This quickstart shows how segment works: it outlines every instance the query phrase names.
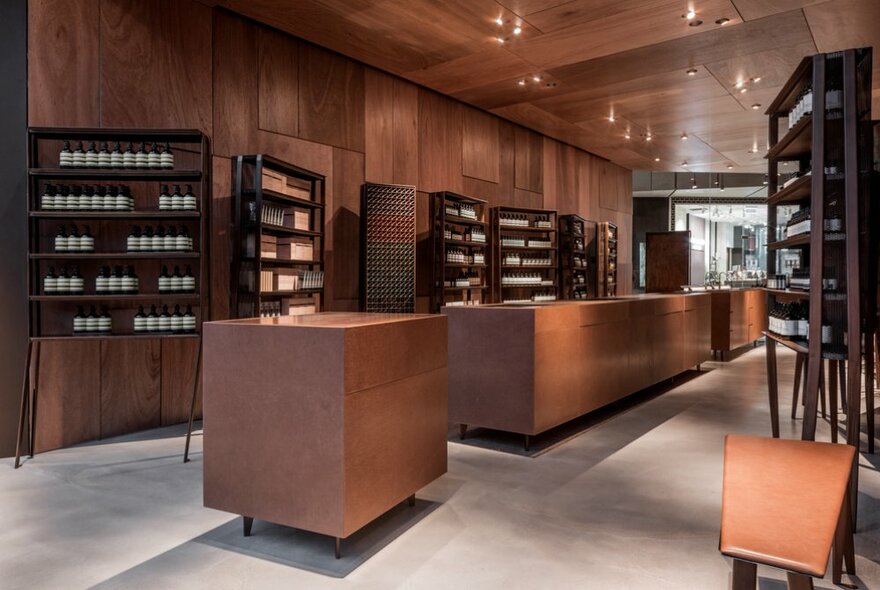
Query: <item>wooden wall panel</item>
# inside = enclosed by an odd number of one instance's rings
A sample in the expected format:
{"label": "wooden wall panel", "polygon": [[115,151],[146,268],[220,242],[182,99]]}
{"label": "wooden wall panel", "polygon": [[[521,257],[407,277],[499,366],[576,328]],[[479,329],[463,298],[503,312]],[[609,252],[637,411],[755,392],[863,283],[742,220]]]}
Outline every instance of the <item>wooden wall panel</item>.
{"label": "wooden wall panel", "polygon": [[100,125],[99,48],[100,41],[99,26],[100,0],[30,0],[28,6],[28,124],[32,126],[72,126],[93,127]]}
{"label": "wooden wall panel", "polygon": [[462,140],[462,174],[470,177],[496,183],[500,180],[499,159],[499,143],[498,118],[470,107],[462,107],[463,111]]}
{"label": "wooden wall panel", "polygon": [[541,135],[516,125],[515,140],[515,152],[516,156],[515,167],[515,187],[537,193],[543,192],[543,143]]}
{"label": "wooden wall panel", "polygon": [[68,342],[46,342],[41,344],[40,365],[38,385],[37,420],[35,447],[38,452],[64,447],[83,441],[100,437],[101,402],[100,381],[101,363],[99,342],[72,341]]}
{"label": "wooden wall panel", "polygon": [[448,190],[462,192],[461,158],[462,124],[461,114],[462,106],[452,100],[427,90],[418,89],[418,114],[419,132],[418,136],[419,154],[419,189],[428,192]]}
{"label": "wooden wall panel", "polygon": [[[631,173],[583,151],[388,74],[194,0],[29,0],[29,123],[33,125],[79,126],[180,126],[201,128],[213,136],[213,195],[211,230],[211,286],[212,320],[228,317],[231,199],[231,155],[263,152],[326,175],[326,310],[357,310],[358,298],[360,188],[364,180],[416,185],[420,191],[417,206],[417,306],[427,311],[430,283],[429,212],[426,191],[452,190],[488,200],[489,204],[558,209],[562,213],[576,212],[589,219],[617,222],[624,237],[631,229]],[[99,343],[53,345],[51,365],[44,365],[41,420],[44,449],[120,432],[175,422],[188,416],[191,351],[188,343],[157,343],[105,348],[103,375]],[[629,240],[623,239],[619,255],[620,293],[628,292],[631,269]]]}
{"label": "wooden wall panel", "polygon": [[516,183],[515,179],[516,171],[515,139],[517,126],[505,120],[499,120],[498,134],[499,148],[499,171],[498,194],[502,202],[507,202],[513,199]]}
{"label": "wooden wall panel", "polygon": [[376,183],[393,183],[394,175],[394,109],[395,77],[368,67],[365,72],[365,181]]}
{"label": "wooden wall panel", "polygon": [[173,0],[104,0],[101,4],[101,122],[104,127],[161,127],[194,128],[212,135],[212,38],[211,9],[199,3]]}
{"label": "wooden wall panel", "polygon": [[306,43],[301,43],[299,54],[299,123],[300,137],[316,142],[360,152],[364,152],[364,66],[339,55]]}
{"label": "wooden wall panel", "polygon": [[101,438],[140,430],[158,427],[161,422],[160,372],[161,368],[160,358],[161,349],[160,340],[101,341]]}
{"label": "wooden wall panel", "polygon": [[214,155],[230,156],[252,151],[255,142],[259,123],[256,90],[260,85],[257,67],[258,56],[256,27],[248,22],[223,11],[214,11],[214,38],[213,57],[214,79],[214,136],[213,147]]}
{"label": "wooden wall panel", "polygon": [[298,72],[298,59],[299,43],[296,39],[273,30],[260,27],[257,34],[259,69],[259,89],[258,93],[259,113],[259,128],[266,130],[293,136],[297,136],[299,131],[298,92],[299,87]]}
{"label": "wooden wall panel", "polygon": [[393,183],[401,184],[419,185],[419,124],[418,120],[419,106],[419,87],[399,79],[394,79],[393,89]]}
{"label": "wooden wall panel", "polygon": [[[192,398],[193,388],[195,384],[195,369],[199,345],[198,339],[165,339],[160,342],[161,366],[161,396],[160,405],[162,426],[171,425],[188,421]],[[201,400],[197,399],[196,417],[201,418]]]}

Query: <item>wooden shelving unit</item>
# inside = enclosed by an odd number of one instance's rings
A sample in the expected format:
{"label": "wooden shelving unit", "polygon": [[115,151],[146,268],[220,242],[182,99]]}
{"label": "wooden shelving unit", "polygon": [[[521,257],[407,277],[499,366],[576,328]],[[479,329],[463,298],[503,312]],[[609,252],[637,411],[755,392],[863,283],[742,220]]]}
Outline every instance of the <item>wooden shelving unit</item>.
{"label": "wooden shelving unit", "polygon": [[[559,298],[557,222],[557,212],[552,210],[505,207],[496,207],[491,209],[492,283],[493,301],[498,303],[536,301],[551,301]],[[526,272],[541,279],[538,283],[509,284],[504,277],[525,279]],[[523,245],[503,245],[504,237],[522,239]],[[512,225],[509,220],[517,220],[523,225]],[[546,261],[542,265],[537,261]]]}
{"label": "wooden shelving unit", "polygon": [[[26,430],[29,455],[33,456],[38,399],[37,384],[30,379],[40,373],[40,346],[42,342],[97,341],[102,343],[102,351],[109,352],[116,342],[176,339],[200,339],[202,321],[209,316],[208,238],[207,222],[209,218],[211,157],[207,137],[198,130],[63,128],[29,128],[28,134],[28,260],[29,340],[15,466],[19,466]],[[174,157],[173,169],[141,169],[109,167],[107,160],[101,168],[93,160],[90,167],[62,167],[60,160],[64,141],[79,142],[112,151],[118,141],[125,150],[129,142],[137,145],[144,143],[152,151],[155,146],[171,147]],[[89,210],[76,208],[48,210],[43,198],[49,185],[84,185],[80,192],[97,191],[97,187],[124,186],[134,203],[132,211]],[[126,242],[132,227],[138,223],[186,229],[193,242],[192,251],[128,252]],[[167,304],[170,315],[178,305],[182,315],[190,308],[195,318],[195,331],[134,332],[134,319],[139,306],[154,303],[160,313]],[[138,291],[126,294],[97,292],[96,277],[102,267],[130,266],[138,276]],[[178,181],[190,181],[196,200],[196,210],[161,210],[159,204],[160,184],[173,184]],[[55,252],[56,229],[60,226],[82,228],[87,225],[96,245],[93,252]],[[164,265],[173,269],[175,264],[189,267],[196,283],[196,292],[159,293],[158,278]],[[78,271],[83,280],[83,290],[74,294],[46,293],[45,279],[50,271]],[[92,308],[110,315],[113,328],[100,332],[74,332],[74,316],[80,306],[85,313]],[[199,374],[200,344],[196,355],[195,374]]]}
{"label": "wooden shelving unit", "polygon": [[587,220],[577,215],[572,214],[559,216],[559,231],[560,253],[559,259],[561,291],[562,299],[573,300],[584,300],[598,297],[597,252],[597,223]]}
{"label": "wooden shelving unit", "polygon": [[[485,293],[490,287],[487,252],[489,248],[486,214],[487,210],[485,201],[447,191],[430,194],[432,227],[433,265],[431,311],[437,314],[444,305],[478,305],[485,302]],[[473,283],[466,286],[455,284],[465,280]]]}
{"label": "wooden shelving unit", "polygon": [[[873,399],[873,344],[876,331],[877,253],[876,232],[869,230],[876,211],[871,208],[873,137],[870,115],[871,93],[871,49],[856,49],[805,58],[769,108],[768,197],[768,274],[785,274],[778,264],[780,250],[800,251],[801,268],[809,268],[810,292],[782,289],[767,289],[770,309],[795,301],[808,307],[808,338],[791,337],[768,332],[768,374],[773,411],[776,397],[775,345],[788,347],[806,358],[807,386],[802,438],[814,440],[821,375],[826,374],[833,382],[844,372],[848,377],[840,383],[847,400],[847,443],[858,446],[862,386],[866,389],[869,451],[874,448]],[[780,207],[810,208],[810,232],[789,237],[783,235]],[[812,92],[812,112],[804,114],[791,128],[780,134],[780,124],[787,119],[803,93]],[[798,179],[781,189],[780,162],[796,161]],[[832,394],[832,440],[837,442],[836,399]],[[778,416],[772,419],[774,437],[779,435]],[[830,384],[831,391],[837,391],[837,382]]]}
{"label": "wooden shelving unit", "polygon": [[[325,177],[267,155],[258,154],[233,157],[234,199],[233,279],[231,310],[239,318],[310,313],[319,312],[322,307],[324,258],[324,225]],[[303,284],[307,279],[310,287],[305,289]],[[298,288],[285,288],[292,283]]]}
{"label": "wooden shelving unit", "polygon": [[599,222],[598,227],[598,244],[597,265],[599,297],[613,297],[617,295],[617,280],[618,227],[614,224],[609,222]]}

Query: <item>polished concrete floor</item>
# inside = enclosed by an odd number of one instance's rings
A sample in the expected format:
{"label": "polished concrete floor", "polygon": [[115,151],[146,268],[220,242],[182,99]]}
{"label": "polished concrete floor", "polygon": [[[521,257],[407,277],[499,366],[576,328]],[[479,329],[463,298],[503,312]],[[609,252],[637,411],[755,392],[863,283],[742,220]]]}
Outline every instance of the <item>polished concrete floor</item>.
{"label": "polished concrete floor", "polygon": [[[613,418],[535,459],[450,443],[448,474],[420,492],[419,497],[440,505],[345,578],[334,578],[194,541],[198,537],[231,521],[234,516],[201,508],[201,441],[196,438],[194,463],[181,464],[182,441],[176,429],[42,454],[15,472],[8,459],[0,463],[0,504],[4,520],[0,533],[0,588],[215,588],[390,588],[617,589],[726,589],[730,565],[717,552],[723,437],[727,432],[767,435],[769,428],[763,348],[757,348],[728,363],[707,363],[704,374]],[[858,582],[860,588],[880,588],[880,477],[875,456],[861,457],[859,531],[856,540]],[[801,422],[788,419],[794,356],[783,353],[780,359],[783,437],[797,437]],[[761,589],[782,589],[779,572],[759,567]],[[818,438],[828,440],[828,425],[822,422]],[[816,588],[833,588],[827,579]]]}

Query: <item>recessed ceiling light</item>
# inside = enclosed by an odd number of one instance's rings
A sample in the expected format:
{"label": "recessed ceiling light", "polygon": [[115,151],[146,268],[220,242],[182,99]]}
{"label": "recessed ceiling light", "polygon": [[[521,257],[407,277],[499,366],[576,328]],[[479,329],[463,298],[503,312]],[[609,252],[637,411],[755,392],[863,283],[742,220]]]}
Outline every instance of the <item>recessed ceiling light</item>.
{"label": "recessed ceiling light", "polygon": [[729,23],[731,19],[724,17],[718,19],[714,22],[718,25],[723,26]]}
{"label": "recessed ceiling light", "polygon": [[735,88],[737,88],[738,89],[743,87],[745,83],[741,80],[738,80],[735,84]]}
{"label": "recessed ceiling light", "polygon": [[695,76],[698,72],[699,71],[695,68],[690,68],[692,69],[688,69],[686,72],[688,76]]}
{"label": "recessed ceiling light", "polygon": [[696,14],[695,10],[691,8],[692,9],[689,9],[687,13],[684,15],[686,19],[691,20],[695,18]]}
{"label": "recessed ceiling light", "polygon": [[526,82],[525,79],[521,79],[516,83],[520,86],[525,86]]}
{"label": "recessed ceiling light", "polygon": [[700,20],[692,20],[688,23],[690,27],[697,27],[702,25],[704,21]]}
{"label": "recessed ceiling light", "polygon": [[647,134],[645,138],[647,142],[652,140],[652,136],[650,132],[648,133]]}
{"label": "recessed ceiling light", "polygon": [[631,137],[629,133],[626,133],[624,136],[625,139],[627,140],[631,139]]}
{"label": "recessed ceiling light", "polygon": [[685,133],[683,133],[680,138],[682,141],[686,141],[688,139],[688,135]]}
{"label": "recessed ceiling light", "polygon": [[535,82],[539,82],[541,81],[541,77],[538,75],[534,75],[532,78],[533,81]]}
{"label": "recessed ceiling light", "polygon": [[513,30],[513,34],[516,35],[520,35],[522,31],[522,29],[520,26],[516,26]]}
{"label": "recessed ceiling light", "polygon": [[752,78],[752,82],[754,82],[756,83],[761,81],[761,77],[759,76]]}
{"label": "recessed ceiling light", "polygon": [[685,161],[683,162],[682,162],[681,166],[684,167],[688,167],[688,163],[689,162]]}
{"label": "recessed ceiling light", "polygon": [[495,19],[495,23],[499,26],[501,26],[504,24],[504,20],[500,16]]}
{"label": "recessed ceiling light", "polygon": [[654,160],[655,162],[659,162],[660,161],[660,157],[655,157]]}
{"label": "recessed ceiling light", "polygon": [[751,105],[752,110],[756,110],[760,109],[761,105],[760,103],[755,103]]}
{"label": "recessed ceiling light", "polygon": [[496,37],[496,41],[500,44],[503,44],[505,41],[505,39],[499,36],[500,37]]}
{"label": "recessed ceiling light", "polygon": [[727,166],[728,171],[729,170],[733,169],[733,165],[729,164]]}
{"label": "recessed ceiling light", "polygon": [[742,94],[746,93],[748,89],[744,87],[739,90],[740,94]]}
{"label": "recessed ceiling light", "polygon": [[608,121],[612,123],[616,122],[615,121],[615,118],[613,114],[613,112],[610,116],[609,114]]}

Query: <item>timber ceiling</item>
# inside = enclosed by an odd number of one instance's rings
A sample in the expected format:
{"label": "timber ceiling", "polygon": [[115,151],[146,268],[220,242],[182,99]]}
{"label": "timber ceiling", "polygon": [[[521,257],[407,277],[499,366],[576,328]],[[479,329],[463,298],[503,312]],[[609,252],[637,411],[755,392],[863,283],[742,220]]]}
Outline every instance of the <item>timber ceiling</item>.
{"label": "timber ceiling", "polygon": [[[463,101],[606,158],[629,169],[764,172],[767,131],[764,110],[804,55],[862,46],[880,47],[880,0],[220,0],[214,3]],[[874,118],[880,117],[880,52],[874,52]],[[692,22],[683,16],[691,8],[697,13]],[[730,19],[725,25],[716,24],[717,19]],[[743,80],[746,93],[735,86]]]}

